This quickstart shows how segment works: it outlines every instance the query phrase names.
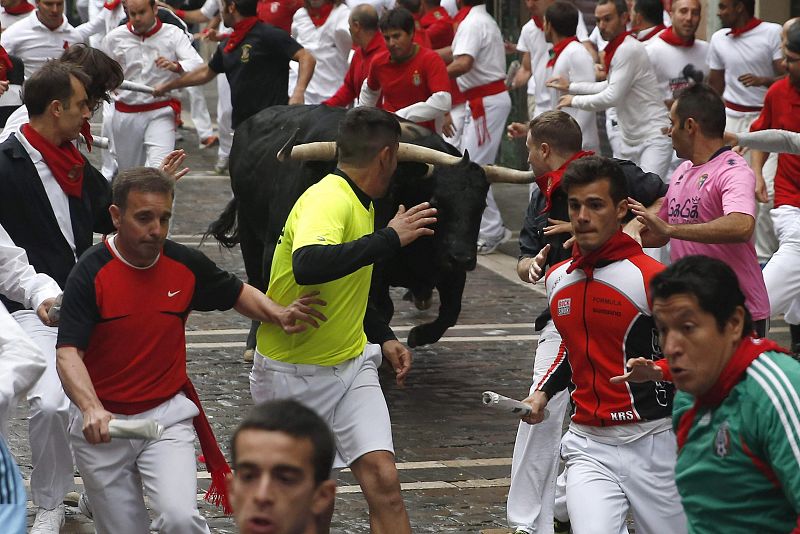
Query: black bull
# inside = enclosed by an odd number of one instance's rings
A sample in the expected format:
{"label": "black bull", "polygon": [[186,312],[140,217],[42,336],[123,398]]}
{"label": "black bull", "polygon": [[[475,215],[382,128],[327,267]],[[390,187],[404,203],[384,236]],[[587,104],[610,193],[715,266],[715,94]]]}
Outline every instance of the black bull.
{"label": "black bull", "polygon": [[[389,291],[390,286],[409,288],[418,304],[430,300],[433,287],[438,290],[440,301],[439,315],[434,321],[411,328],[407,343],[413,347],[436,342],[458,320],[467,271],[475,269],[477,237],[488,185],[483,169],[465,156],[457,165],[435,166],[432,176],[426,177],[427,164],[408,162],[399,163],[388,196],[375,202],[375,227],[384,227],[402,204],[408,207],[427,201],[438,209],[438,221],[434,227],[435,235],[418,239],[396,255],[374,265],[368,313],[379,313],[381,321],[388,325],[394,310]],[[209,226],[209,231],[223,246],[230,247],[240,244],[249,283],[266,291],[271,263],[277,241],[291,208],[304,191],[334,169],[336,161],[277,161],[276,154],[296,131],[295,144],[334,140],[345,110],[323,106],[279,106],[267,109],[249,119],[237,128],[230,159],[231,185],[234,197],[217,220]],[[409,124],[404,127],[403,141],[458,156],[460,152],[437,136]],[[248,339],[248,350],[255,346],[255,323]]]}

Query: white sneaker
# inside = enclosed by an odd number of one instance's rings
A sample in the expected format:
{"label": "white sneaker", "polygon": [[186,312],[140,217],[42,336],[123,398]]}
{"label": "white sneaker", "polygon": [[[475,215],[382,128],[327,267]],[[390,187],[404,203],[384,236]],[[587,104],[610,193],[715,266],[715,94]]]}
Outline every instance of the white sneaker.
{"label": "white sneaker", "polygon": [[510,240],[512,236],[511,230],[503,226],[503,234],[499,238],[490,241],[481,239],[477,240],[477,254],[482,255],[487,255],[495,252],[499,245]]}
{"label": "white sneaker", "polygon": [[88,497],[85,493],[81,493],[78,502],[78,507],[81,513],[88,518],[93,520],[93,515],[92,511]]}
{"label": "white sneaker", "polygon": [[219,156],[215,165],[214,170],[217,174],[226,174],[228,171],[229,158],[224,156]]}
{"label": "white sneaker", "polygon": [[65,509],[62,503],[55,508],[50,510],[38,506],[33,526],[29,534],[59,534],[61,528],[65,522]]}

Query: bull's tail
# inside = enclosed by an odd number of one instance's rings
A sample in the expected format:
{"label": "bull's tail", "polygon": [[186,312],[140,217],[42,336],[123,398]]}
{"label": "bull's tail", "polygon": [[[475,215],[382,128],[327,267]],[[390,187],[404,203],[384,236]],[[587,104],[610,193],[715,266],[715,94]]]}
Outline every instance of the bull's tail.
{"label": "bull's tail", "polygon": [[238,200],[234,197],[228,204],[218,218],[218,219],[211,223],[203,236],[202,242],[209,236],[213,236],[218,242],[222,246],[226,248],[234,248],[240,241],[239,228],[237,222]]}

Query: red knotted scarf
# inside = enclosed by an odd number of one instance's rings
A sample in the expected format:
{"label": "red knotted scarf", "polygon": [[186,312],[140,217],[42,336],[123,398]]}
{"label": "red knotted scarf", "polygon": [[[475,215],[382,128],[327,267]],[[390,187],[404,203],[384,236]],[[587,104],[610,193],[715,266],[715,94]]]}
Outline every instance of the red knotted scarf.
{"label": "red knotted scarf", "polygon": [[562,51],[572,42],[579,42],[576,36],[564,39],[557,44],[554,45],[551,51],[551,55],[545,67],[553,67]]}
{"label": "red knotted scarf", "polygon": [[21,15],[29,13],[35,9],[35,7],[26,1],[21,1],[17,6],[4,8],[6,13],[13,15]]}
{"label": "red knotted scarf", "polygon": [[715,384],[705,393],[697,397],[693,406],[682,415],[678,423],[677,434],[677,441],[679,451],[686,442],[698,410],[707,407],[712,408],[720,405],[727,397],[732,389],[743,379],[748,368],[759,355],[767,351],[789,353],[772,341],[765,338],[748,337],[742,340],[726,366],[722,371]]}
{"label": "red knotted scarf", "polygon": [[739,28],[732,28],[726,35],[732,38],[735,38],[751,30],[761,24],[762,20],[754,17],[743,26]]}
{"label": "red knotted scarf", "polygon": [[88,151],[91,152],[92,148],[93,137],[91,133],[91,128],[88,119],[86,119],[83,124],[80,131],[80,135],[83,137]]}
{"label": "red knotted scarf", "polygon": [[623,42],[630,33],[631,32],[622,32],[622,33],[607,43],[607,45],[604,51],[604,62],[605,68],[607,73],[610,73],[610,67],[613,56],[618,48]]}
{"label": "red knotted scarf", "polygon": [[674,27],[671,26],[661,33],[659,36],[662,40],[669,44],[673,46],[680,47],[689,47],[693,46],[694,42],[694,36],[687,41],[682,40],[674,31]]}
{"label": "red knotted scarf", "polygon": [[141,34],[135,31],[133,27],[131,22],[127,22],[126,26],[131,33],[140,37],[143,41],[147,38],[155,34],[162,28],[163,24],[160,19],[156,18],[154,26],[149,30]]}
{"label": "red knotted scarf", "polygon": [[464,6],[457,12],[453,20],[454,27],[457,27],[458,24],[464,20],[471,10],[472,6]]}
{"label": "red knotted scarf", "polygon": [[0,81],[8,81],[8,73],[13,69],[13,65],[11,60],[6,50],[0,45]]}
{"label": "red knotted scarf", "polygon": [[326,21],[333,9],[333,4],[326,2],[318,8],[308,7],[307,10],[310,18],[315,27],[319,27],[323,25]]}
{"label": "red knotted scarf", "polygon": [[117,8],[116,7],[120,5],[121,1],[122,0],[107,0],[103,5],[104,8],[112,11]]}
{"label": "red knotted scarf", "polygon": [[584,157],[594,155],[593,151],[579,151],[562,164],[558,169],[548,172],[536,178],[536,182],[546,201],[545,206],[541,213],[550,211],[552,204],[552,194],[554,190],[560,186],[560,182],[567,167],[574,160]]}
{"label": "red knotted scarf", "polygon": [[223,53],[229,53],[236,49],[247,34],[259,21],[258,16],[254,16],[250,17],[246,17],[233,25],[233,30],[226,44],[223,49]]}
{"label": "red knotted scarf", "polygon": [[599,248],[585,255],[581,254],[579,247],[577,243],[573,244],[572,257],[572,261],[567,270],[567,274],[577,269],[581,269],[590,277],[596,265],[601,262],[606,263],[610,263],[629,258],[638,253],[642,253],[642,249],[640,244],[628,235],[622,232],[621,228]]}
{"label": "red knotted scarf", "polygon": [[538,29],[541,30],[543,29],[543,20],[541,17],[537,16],[532,16],[531,20],[532,20]]}
{"label": "red knotted scarf", "polygon": [[81,198],[82,194],[82,183],[85,163],[83,157],[75,146],[70,142],[64,142],[60,146],[56,146],[33,129],[27,122],[21,129],[22,133],[33,148],[37,150],[48,167],[65,194],[72,197]]}

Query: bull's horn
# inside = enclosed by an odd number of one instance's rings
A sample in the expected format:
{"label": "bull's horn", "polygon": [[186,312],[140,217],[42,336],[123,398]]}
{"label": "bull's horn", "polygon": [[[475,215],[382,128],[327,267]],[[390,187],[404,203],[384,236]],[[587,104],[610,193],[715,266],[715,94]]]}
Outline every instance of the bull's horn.
{"label": "bull's horn", "polygon": [[277,157],[279,161],[283,161],[288,157],[293,160],[300,161],[331,161],[336,159],[336,142],[313,142],[304,144],[297,145],[291,148],[291,152],[282,150],[279,152]]}
{"label": "bull's horn", "polygon": [[409,162],[414,162],[444,165],[454,165],[459,163],[463,158],[455,156],[429,148],[417,145],[406,143],[400,143],[398,153],[398,161]]}
{"label": "bull's horn", "polygon": [[511,169],[504,167],[492,165],[484,165],[483,168],[485,172],[488,183],[504,183],[527,184],[534,182],[535,178],[533,171],[523,171]]}

